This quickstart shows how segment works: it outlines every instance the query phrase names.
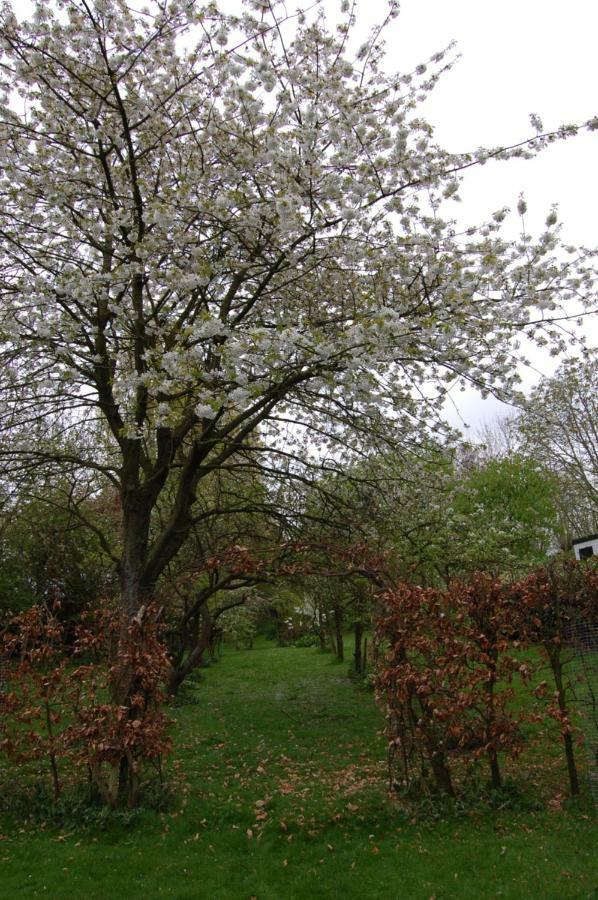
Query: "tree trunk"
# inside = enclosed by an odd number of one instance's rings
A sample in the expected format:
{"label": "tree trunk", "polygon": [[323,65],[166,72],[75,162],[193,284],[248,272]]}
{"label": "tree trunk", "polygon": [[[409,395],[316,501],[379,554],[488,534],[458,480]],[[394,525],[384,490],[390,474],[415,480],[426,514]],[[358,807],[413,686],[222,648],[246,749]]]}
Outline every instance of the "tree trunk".
{"label": "tree trunk", "polygon": [[[128,649],[130,639],[130,627],[137,616],[142,621],[147,603],[151,598],[153,586],[145,582],[143,576],[147,555],[152,503],[151,498],[137,486],[127,489],[126,482],[121,491],[122,515],[122,535],[123,547],[120,564],[120,632],[116,647],[110,687],[110,694],[113,705],[127,710],[126,715],[131,719],[139,714],[132,709],[140,706],[132,698],[140,693],[139,680],[131,664]],[[126,805],[132,807],[139,805],[140,785],[135,763],[130,753],[123,749],[121,758],[109,766],[106,776],[99,766],[91,775],[105,803],[111,806]]]}
{"label": "tree trunk", "polygon": [[502,783],[497,751],[492,747],[488,752],[488,757],[491,775],[491,785],[492,789],[501,789]]}
{"label": "tree trunk", "polygon": [[45,715],[49,746],[48,756],[51,770],[53,787],[53,797],[55,804],[59,800],[61,792],[61,784],[58,769],[56,755],[54,748],[54,738],[52,720],[52,714],[50,704],[48,699],[45,700]]}
{"label": "tree trunk", "polygon": [[147,558],[151,513],[151,502],[139,488],[127,490],[124,486],[121,492],[122,513],[123,546],[120,567],[121,610],[126,617],[131,618],[136,615],[141,606],[147,601],[153,586],[144,582],[143,571]]}
{"label": "tree trunk", "polygon": [[336,655],[339,662],[344,662],[344,644],[342,627],[343,623],[342,618],[342,610],[340,606],[335,605],[334,610],[334,625],[335,633]]}
{"label": "tree trunk", "polygon": [[411,714],[413,718],[414,734],[423,724],[423,744],[425,748],[426,755],[429,759],[435,783],[439,793],[454,797],[451,775],[446,759],[446,755],[438,738],[432,710],[424,697],[417,695],[417,700],[421,710],[421,715],[417,715],[416,711],[411,706]]}
{"label": "tree trunk", "polygon": [[434,751],[431,755],[431,765],[436,785],[440,793],[450,796],[454,796],[454,791],[450,771],[447,766],[444,753],[440,751]]}
{"label": "tree trunk", "polygon": [[201,627],[196,627],[192,630],[195,635],[195,642],[190,651],[182,663],[173,668],[167,687],[168,696],[174,697],[186,677],[199,666],[203,663],[205,651],[210,649],[212,636],[212,618],[207,607],[203,607],[198,614],[197,620],[201,620]]}
{"label": "tree trunk", "polygon": [[358,619],[354,624],[354,667],[356,675],[362,675],[364,671],[362,649],[363,623]]}
{"label": "tree trunk", "polygon": [[206,648],[200,643],[195,646],[191,652],[185,659],[183,663],[173,669],[166,688],[168,696],[172,698],[176,695],[181,685],[185,679],[192,671],[203,663],[203,658]]}
{"label": "tree trunk", "polygon": [[325,651],[326,649],[326,625],[323,616],[321,608],[318,608],[317,617],[317,631],[320,649],[320,650]]}
{"label": "tree trunk", "polygon": [[[568,714],[564,684],[563,679],[563,668],[560,656],[560,651],[558,648],[549,652],[549,658],[557,690],[557,699],[559,710],[562,716],[568,718]],[[572,736],[570,731],[563,731],[563,740],[571,793],[573,797],[579,794],[579,782],[575,759]]]}
{"label": "tree trunk", "polygon": [[[499,653],[495,650],[490,650],[490,677],[486,684],[485,689],[487,698],[486,702],[487,708],[486,723],[487,733],[486,737],[487,741],[490,739],[492,727],[495,721],[495,698],[494,693],[496,682],[496,667]],[[488,751],[488,758],[491,776],[491,785],[492,789],[498,789],[502,787],[502,782],[497,751],[493,746]]]}

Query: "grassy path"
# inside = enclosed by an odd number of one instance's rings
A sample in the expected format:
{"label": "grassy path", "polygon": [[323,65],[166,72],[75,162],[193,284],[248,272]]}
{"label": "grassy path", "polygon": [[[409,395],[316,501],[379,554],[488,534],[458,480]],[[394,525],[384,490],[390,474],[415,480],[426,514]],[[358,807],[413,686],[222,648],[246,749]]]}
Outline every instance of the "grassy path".
{"label": "grassy path", "polygon": [[198,898],[208,900],[314,900],[321,898],[404,900],[510,898],[598,898],[595,819],[563,811],[522,814],[482,811],[427,824],[411,822],[390,807],[385,794],[385,749],[380,733],[383,723],[370,695],[354,689],[340,666],[311,648],[282,650],[265,644],[250,652],[227,652],[175,712],[178,721],[175,766],[180,802],[174,811],[162,814],[144,812],[130,828],[115,824],[106,829],[44,828],[6,816],[0,822],[0,897],[50,897],[62,900],[128,898]]}

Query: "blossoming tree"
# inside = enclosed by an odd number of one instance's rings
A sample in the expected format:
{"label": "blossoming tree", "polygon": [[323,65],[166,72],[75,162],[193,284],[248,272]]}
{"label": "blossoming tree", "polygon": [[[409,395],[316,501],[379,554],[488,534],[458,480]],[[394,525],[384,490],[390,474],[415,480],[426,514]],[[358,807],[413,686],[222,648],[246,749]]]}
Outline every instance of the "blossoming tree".
{"label": "blossoming tree", "polygon": [[304,439],[331,448],[342,429],[347,446],[359,447],[364,431],[383,421],[391,436],[429,417],[431,384],[438,399],[455,379],[469,379],[484,389],[508,390],[514,379],[508,348],[516,332],[551,328],[567,298],[586,299],[593,279],[582,255],[559,256],[556,216],[550,215],[544,235],[512,242],[501,236],[502,210],[480,228],[459,234],[454,221],[440,215],[444,202],[458,193],[460,172],[494,157],[528,155],[575,128],[536,137],[520,148],[498,148],[454,156],[436,145],[431,127],[418,115],[418,105],[452,61],[442,52],[412,74],[386,74],[379,29],[352,54],[352,13],[344,2],[338,27],[332,33],[319,13],[283,15],[276,0],[247,0],[238,16],[198,0],[152,0],[136,11],[124,0],[36,0],[31,20],[19,23],[6,2],[0,16],[2,104],[0,115],[0,261],[3,457],[5,478],[28,465],[83,472],[119,488],[122,525],[118,555],[123,615],[134,617],[190,531],[203,480],[243,451],[293,470]]}

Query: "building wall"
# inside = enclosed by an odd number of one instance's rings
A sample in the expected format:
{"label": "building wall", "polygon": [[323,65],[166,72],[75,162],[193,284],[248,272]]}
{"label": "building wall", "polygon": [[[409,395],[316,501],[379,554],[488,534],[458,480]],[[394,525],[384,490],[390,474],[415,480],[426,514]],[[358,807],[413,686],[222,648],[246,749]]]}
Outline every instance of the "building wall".
{"label": "building wall", "polygon": [[587,558],[591,556],[598,556],[598,535],[591,535],[591,536],[573,541],[573,548],[576,559]]}

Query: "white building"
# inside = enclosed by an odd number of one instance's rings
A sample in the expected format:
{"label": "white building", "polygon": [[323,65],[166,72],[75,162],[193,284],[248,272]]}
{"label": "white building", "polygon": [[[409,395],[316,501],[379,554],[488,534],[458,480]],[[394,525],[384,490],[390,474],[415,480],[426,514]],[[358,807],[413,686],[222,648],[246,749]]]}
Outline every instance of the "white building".
{"label": "white building", "polygon": [[573,540],[572,544],[576,559],[585,559],[594,556],[598,556],[598,534],[594,534],[586,537],[578,538]]}

